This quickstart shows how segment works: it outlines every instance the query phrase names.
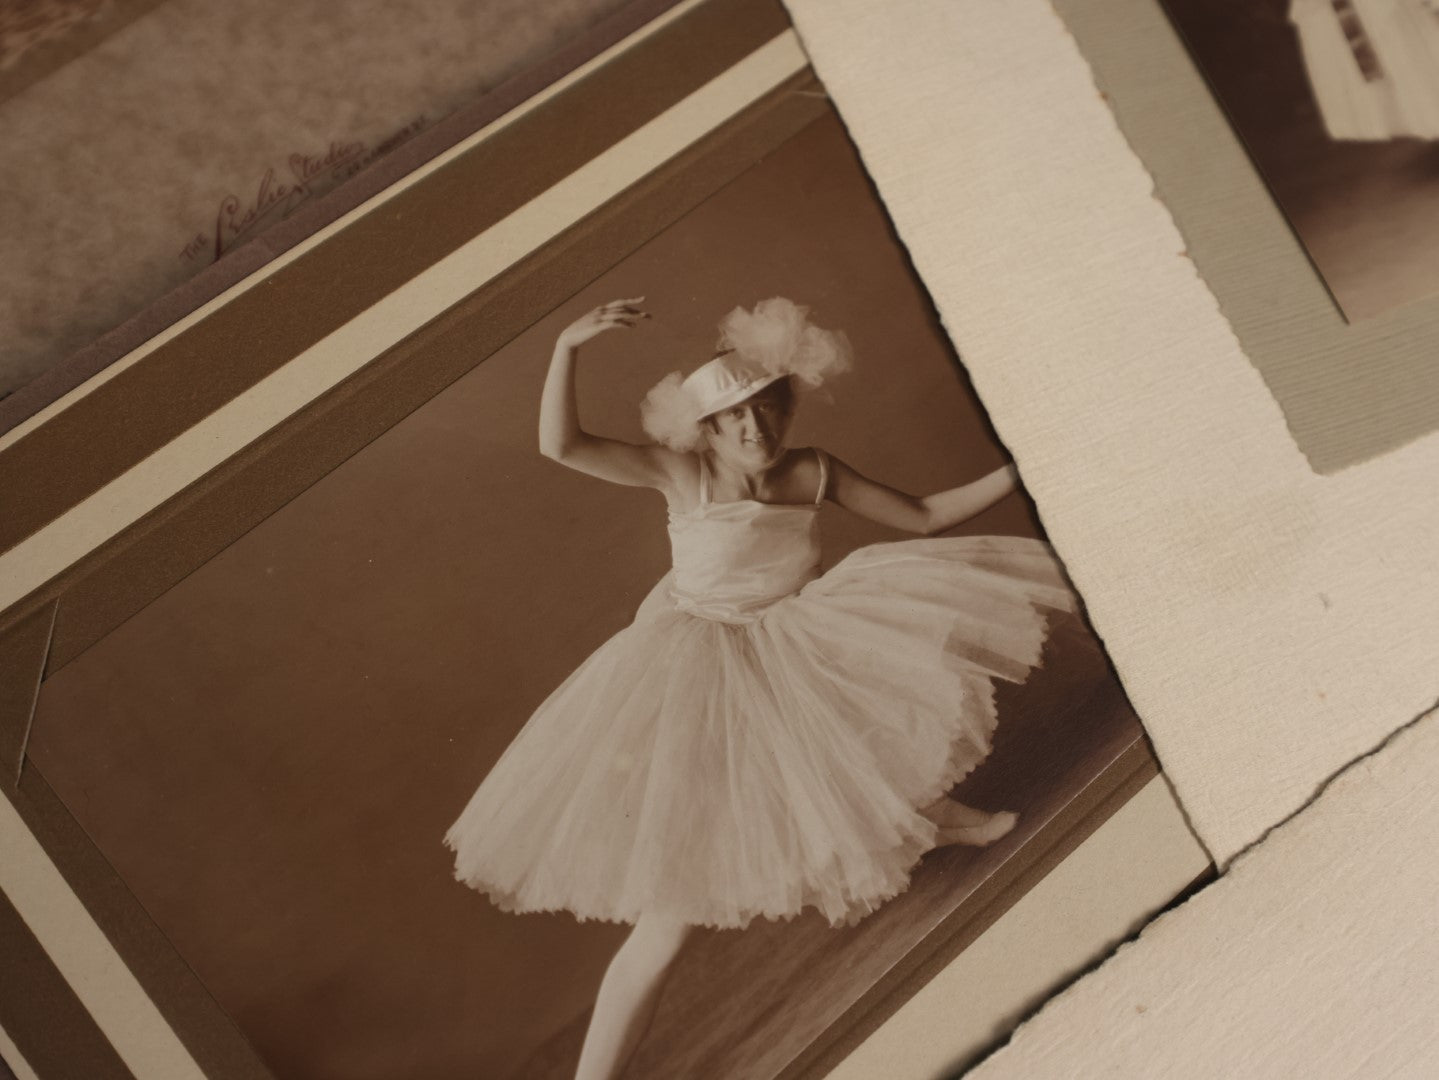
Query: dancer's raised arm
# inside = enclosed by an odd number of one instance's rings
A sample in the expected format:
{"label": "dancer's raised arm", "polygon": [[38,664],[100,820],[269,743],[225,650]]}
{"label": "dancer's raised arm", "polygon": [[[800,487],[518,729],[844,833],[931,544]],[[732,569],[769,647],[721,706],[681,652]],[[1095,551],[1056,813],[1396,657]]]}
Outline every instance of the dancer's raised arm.
{"label": "dancer's raised arm", "polygon": [[855,514],[898,529],[925,535],[935,535],[959,525],[994,505],[1017,488],[1017,475],[1012,465],[1002,467],[973,482],[923,497],[909,495],[867,478],[840,461],[832,458],[828,495],[833,501]]}
{"label": "dancer's raised arm", "polygon": [[576,470],[615,483],[669,490],[682,469],[682,455],[657,445],[637,445],[588,433],[580,425],[575,385],[575,369],[579,348],[598,334],[617,327],[630,327],[650,316],[639,307],[643,297],[610,302],[587,313],[563,331],[556,342],[541,399],[539,423],[539,448],[543,455]]}

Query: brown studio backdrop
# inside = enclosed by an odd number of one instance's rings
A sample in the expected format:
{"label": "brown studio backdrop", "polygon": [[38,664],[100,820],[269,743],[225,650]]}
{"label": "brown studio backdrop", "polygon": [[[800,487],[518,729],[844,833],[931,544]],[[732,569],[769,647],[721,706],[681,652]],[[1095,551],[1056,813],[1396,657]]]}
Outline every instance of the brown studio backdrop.
{"label": "brown studio backdrop", "polygon": [[[442,834],[533,709],[595,647],[628,622],[637,603],[668,566],[662,497],[602,483],[541,459],[534,444],[537,401],[554,335],[590,305],[644,294],[654,322],[601,337],[583,350],[579,399],[588,428],[638,439],[637,401],[662,374],[706,359],[718,319],[734,306],[781,294],[812,306],[818,323],[844,329],[855,344],[857,370],[831,384],[833,402],[804,402],[791,442],[821,445],[875,477],[917,492],[970,480],[1004,461],[838,123],[831,115],[808,128],[301,495],[46,682],[30,748],[32,760],[279,1077],[504,1076],[588,1007],[624,926],[576,922],[569,914],[507,915],[453,880]],[[895,536],[829,506],[824,512],[827,565],[854,546]],[[1039,535],[1026,502],[1012,498],[963,531]]]}

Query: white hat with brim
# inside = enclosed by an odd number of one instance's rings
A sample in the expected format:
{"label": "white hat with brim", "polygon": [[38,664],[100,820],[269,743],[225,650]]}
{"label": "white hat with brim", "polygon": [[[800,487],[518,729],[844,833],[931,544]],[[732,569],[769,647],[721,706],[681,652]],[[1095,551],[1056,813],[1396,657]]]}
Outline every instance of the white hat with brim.
{"label": "white hat with brim", "polygon": [[744,363],[732,354],[726,354],[714,358],[697,369],[683,380],[683,388],[700,409],[698,419],[703,419],[740,403],[774,383],[789,376],[785,373],[774,373]]}
{"label": "white hat with brim", "polygon": [[703,440],[700,421],[741,402],[781,379],[793,378],[796,390],[818,386],[825,378],[850,367],[850,346],[842,333],[820,329],[809,322],[807,309],[781,297],[758,302],[752,312],[738,307],[721,321],[720,353],[686,377],[673,370],[650,390],[640,408],[644,431],[661,444],[682,452],[696,449]]}

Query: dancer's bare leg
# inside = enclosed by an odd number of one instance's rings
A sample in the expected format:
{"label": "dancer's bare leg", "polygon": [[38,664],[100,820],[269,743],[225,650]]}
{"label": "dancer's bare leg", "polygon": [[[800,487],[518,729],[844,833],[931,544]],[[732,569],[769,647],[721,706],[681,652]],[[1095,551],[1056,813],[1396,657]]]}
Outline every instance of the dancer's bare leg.
{"label": "dancer's bare leg", "polygon": [[1011,812],[990,813],[966,805],[945,795],[922,808],[920,812],[937,826],[935,847],[957,844],[984,846],[997,840],[1009,832],[1017,822],[1017,815]]}
{"label": "dancer's bare leg", "polygon": [[689,929],[685,924],[643,914],[610,963],[602,982],[586,1034],[576,1073],[576,1080],[615,1080],[630,1057],[654,1014],[663,980]]}

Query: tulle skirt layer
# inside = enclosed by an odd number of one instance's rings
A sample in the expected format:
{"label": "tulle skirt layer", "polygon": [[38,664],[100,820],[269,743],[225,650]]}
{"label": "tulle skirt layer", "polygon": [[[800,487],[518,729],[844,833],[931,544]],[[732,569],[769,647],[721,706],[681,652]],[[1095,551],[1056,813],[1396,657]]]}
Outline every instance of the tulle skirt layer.
{"label": "tulle skirt layer", "polygon": [[1019,538],[982,537],[910,541],[866,547],[748,623],[732,624],[675,611],[663,580],[642,606],[634,622],[593,653],[539,708],[491,771],[445,838],[456,854],[456,877],[513,911],[568,910],[581,918],[633,922],[644,911],[714,927],[739,927],[756,916],[789,917],[812,905],[833,923],[853,922],[905,887],[912,866],[933,844],[935,827],[918,812],[986,757],[995,725],[994,680],[1021,681],[1040,658],[1047,611],[1072,608],[1074,600],[1047,545]]}

